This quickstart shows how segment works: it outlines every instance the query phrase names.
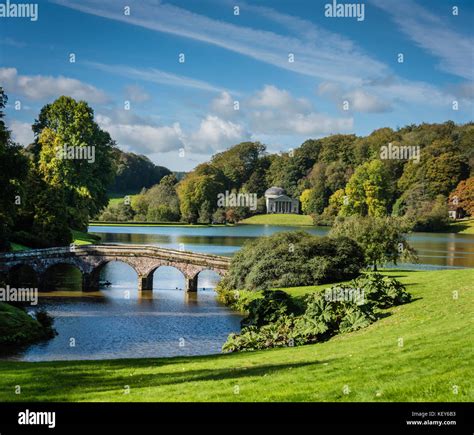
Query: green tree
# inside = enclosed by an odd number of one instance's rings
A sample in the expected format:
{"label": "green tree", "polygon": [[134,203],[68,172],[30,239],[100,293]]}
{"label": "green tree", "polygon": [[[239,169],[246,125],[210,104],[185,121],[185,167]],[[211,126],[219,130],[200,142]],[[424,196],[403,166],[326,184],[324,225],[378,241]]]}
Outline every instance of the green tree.
{"label": "green tree", "polygon": [[255,170],[259,168],[260,163],[260,159],[263,155],[265,151],[265,146],[258,142],[243,142],[221,153],[217,154],[212,157],[211,164],[222,171],[227,180],[226,188],[231,189],[236,187],[239,188],[250,179]]}
{"label": "green tree", "polygon": [[126,193],[139,191],[143,188],[149,188],[159,183],[163,177],[172,174],[167,168],[161,166],[157,166],[145,156],[132,153],[127,153],[115,148],[113,153],[115,162],[116,170],[115,179],[113,185],[109,188],[113,192],[122,192]]}
{"label": "green tree", "polygon": [[211,214],[217,209],[218,193],[224,193],[225,189],[225,178],[219,169],[207,164],[200,164],[194,171],[190,173],[178,184],[177,189],[180,204],[180,208],[182,219],[188,222],[195,223],[198,221],[199,213],[204,202],[208,200],[209,206],[209,210]]}
{"label": "green tree", "polygon": [[392,194],[390,179],[387,172],[386,167],[380,160],[373,160],[358,167],[350,179],[345,189],[347,200],[343,205],[341,209],[341,216],[357,215],[362,216],[383,216],[387,214],[390,201]]}
{"label": "green tree", "polygon": [[21,151],[21,147],[12,142],[10,132],[7,128],[4,121],[4,109],[8,99],[3,89],[0,86],[0,192],[0,250],[6,250],[9,246],[9,239],[16,219],[18,208],[22,203],[22,185],[28,173],[28,163]]}
{"label": "green tree", "polygon": [[415,252],[408,243],[404,234],[406,229],[402,220],[391,217],[380,217],[368,216],[364,217],[352,216],[345,218],[338,218],[335,222],[329,234],[330,237],[339,237],[343,236],[348,237],[354,240],[360,245],[363,250],[367,264],[372,265],[374,270],[379,266],[391,262],[397,265],[397,261],[407,259],[416,260]]}
{"label": "green tree", "polygon": [[[94,120],[94,112],[85,101],[76,102],[73,98],[62,96],[53,103],[47,105],[42,108],[38,119],[33,126],[36,137],[39,172],[47,184],[64,191],[68,214],[69,225],[73,228],[86,230],[89,216],[94,216],[104,207],[108,204],[107,189],[112,181],[115,173],[112,153],[115,145],[109,134],[101,129]],[[76,153],[84,151],[86,146],[93,154],[93,159],[75,158],[70,158],[71,154],[63,154],[64,149]]]}

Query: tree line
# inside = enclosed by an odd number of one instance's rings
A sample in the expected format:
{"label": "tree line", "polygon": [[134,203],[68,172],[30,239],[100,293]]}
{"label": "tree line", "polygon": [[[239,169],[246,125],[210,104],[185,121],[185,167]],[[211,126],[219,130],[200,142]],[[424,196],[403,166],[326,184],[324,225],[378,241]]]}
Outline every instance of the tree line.
{"label": "tree line", "polygon": [[[243,142],[217,154],[185,175],[154,165],[147,157],[122,152],[107,132],[101,129],[94,119],[94,111],[86,102],[63,96],[43,107],[33,125],[34,142],[26,148],[14,143],[4,120],[4,109],[8,99],[0,87],[0,186],[3,193],[0,199],[0,249],[7,249],[10,241],[38,247],[64,245],[72,241],[71,229],[86,231],[90,219],[137,221],[159,221],[199,223],[232,223],[254,214],[265,213],[264,192],[268,187],[277,186],[284,188],[289,196],[299,199],[304,213],[312,216],[315,224],[332,224],[336,218],[354,216],[371,217],[402,216],[412,229],[437,230],[447,224],[449,206],[468,216],[474,214],[474,123],[458,125],[451,121],[440,124],[411,125],[396,129],[381,128],[364,137],[338,134],[318,139],[309,139],[297,148],[284,153],[270,154],[260,142]],[[258,195],[256,209],[238,205],[221,206],[217,198],[225,192]],[[129,199],[109,206],[110,192],[140,193]]]}
{"label": "tree line", "polygon": [[[474,205],[474,123],[458,125],[451,121],[440,124],[410,125],[399,129],[381,128],[364,137],[338,134],[319,139],[309,139],[295,149],[285,153],[269,154],[260,142],[243,142],[213,156],[210,161],[199,165],[180,181],[163,180],[163,185],[144,192],[130,204],[128,216],[140,220],[179,220],[191,223],[213,223],[236,222],[253,214],[265,213],[264,192],[268,187],[277,186],[284,188],[289,196],[299,199],[304,213],[312,216],[315,224],[332,225],[336,218],[353,216],[384,217],[388,216],[403,217],[410,229],[433,231],[442,229],[448,222],[448,208],[458,209],[461,215],[472,216]],[[256,210],[238,206],[218,207],[217,194],[227,192],[256,194],[259,198]]]}

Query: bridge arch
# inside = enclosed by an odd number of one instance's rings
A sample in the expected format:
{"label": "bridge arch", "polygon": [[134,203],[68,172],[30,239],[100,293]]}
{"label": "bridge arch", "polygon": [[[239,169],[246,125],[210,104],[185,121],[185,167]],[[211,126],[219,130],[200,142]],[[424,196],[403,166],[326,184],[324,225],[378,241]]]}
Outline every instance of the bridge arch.
{"label": "bridge arch", "polygon": [[134,264],[122,258],[105,258],[90,267],[90,272],[85,275],[83,291],[98,291],[100,287],[100,280],[101,274],[104,269],[107,265],[114,264],[121,264],[125,265],[129,268],[139,277],[140,273]]}
{"label": "bridge arch", "polygon": [[76,290],[83,290],[83,282],[85,274],[84,272],[84,268],[76,263],[68,261],[58,261],[49,265],[45,268],[41,276],[41,291],[49,291],[58,290],[56,282],[57,282],[59,278],[60,285],[67,284],[68,289],[72,288]]}
{"label": "bridge arch", "polygon": [[26,287],[39,288],[41,279],[40,273],[38,271],[35,267],[29,264],[25,263],[18,263],[9,268],[8,272],[4,272],[4,276],[6,279],[6,284],[16,288],[21,287]]}
{"label": "bridge arch", "polygon": [[150,284],[152,288],[163,278],[163,274],[168,274],[168,278],[175,279],[175,284],[179,284],[174,286],[177,288],[186,288],[187,275],[179,266],[171,264],[160,264],[153,268],[149,272],[149,279],[152,279]]}

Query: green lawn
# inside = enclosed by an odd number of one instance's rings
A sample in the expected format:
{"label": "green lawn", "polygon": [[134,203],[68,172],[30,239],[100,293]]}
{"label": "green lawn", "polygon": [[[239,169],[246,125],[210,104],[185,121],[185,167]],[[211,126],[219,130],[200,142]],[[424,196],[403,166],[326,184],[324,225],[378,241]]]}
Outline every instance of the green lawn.
{"label": "green lawn", "polygon": [[238,223],[241,224],[269,225],[289,226],[312,226],[313,222],[311,217],[306,215],[286,214],[263,214],[261,215],[256,215],[249,218],[243,220]]}
{"label": "green lawn", "polygon": [[[391,271],[387,273],[405,283],[414,296],[414,302],[387,310],[388,315],[366,329],[338,336],[324,343],[292,348],[214,356],[185,358],[74,362],[34,363],[0,362],[0,401],[24,401],[33,400],[56,401],[474,401],[474,344],[473,340],[474,320],[474,269],[441,271]],[[301,294],[314,288],[290,289],[291,294]],[[22,395],[15,395],[15,385],[22,385]],[[124,394],[125,386],[130,386],[130,394]],[[349,394],[342,393],[345,386],[349,388]],[[458,298],[453,298],[453,292],[458,292]]]}
{"label": "green lawn", "polygon": [[24,245],[12,242],[10,242],[11,248],[13,252],[17,252],[32,249]]}
{"label": "green lawn", "polygon": [[72,230],[73,239],[73,243],[77,245],[84,245],[89,244],[100,243],[100,238],[91,234],[88,233],[75,230]]}
{"label": "green lawn", "polygon": [[135,191],[131,192],[127,193],[110,193],[109,196],[109,205],[117,205],[123,203],[125,196],[129,196],[131,201],[140,194]]}
{"label": "green lawn", "polygon": [[469,219],[471,220],[467,220],[459,221],[451,223],[448,232],[452,231],[461,234],[474,234],[474,219]]}

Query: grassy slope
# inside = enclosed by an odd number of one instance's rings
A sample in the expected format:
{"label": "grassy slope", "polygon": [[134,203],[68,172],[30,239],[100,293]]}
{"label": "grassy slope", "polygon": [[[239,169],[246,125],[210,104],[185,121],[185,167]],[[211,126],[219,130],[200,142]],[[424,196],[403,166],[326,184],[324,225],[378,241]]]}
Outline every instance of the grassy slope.
{"label": "grassy slope", "polygon": [[117,205],[121,203],[123,203],[125,196],[129,196],[131,200],[132,200],[140,194],[135,191],[127,193],[110,193],[109,196],[109,205]]}
{"label": "grassy slope", "polygon": [[261,215],[256,215],[246,219],[242,220],[239,224],[245,224],[268,225],[307,226],[312,226],[313,222],[311,217],[306,215],[286,214],[263,214]]}
{"label": "grassy slope", "polygon": [[[392,271],[387,274],[397,277],[404,282],[415,297],[415,301],[389,310],[390,315],[363,330],[338,336],[324,343],[300,347],[207,357],[76,362],[34,363],[0,362],[0,401],[33,400],[106,401],[472,401],[474,397],[474,349],[472,335],[474,328],[474,269],[441,271]],[[14,395],[14,385],[22,385],[22,396]],[[131,386],[130,394],[122,394],[126,385]],[[346,396],[342,391],[347,384],[351,392]],[[312,288],[290,290],[300,294]],[[459,291],[459,300],[453,300],[453,291]],[[453,393],[453,385],[458,385],[458,394]],[[399,338],[403,338],[403,347],[399,346]],[[234,393],[238,384],[239,394]]]}
{"label": "grassy slope", "polygon": [[73,243],[77,245],[84,245],[89,244],[100,243],[100,238],[91,234],[75,230],[72,230],[73,239]]}
{"label": "grassy slope", "polygon": [[452,231],[461,234],[474,234],[474,219],[469,219],[471,220],[467,220],[459,221],[451,223],[448,232]]}
{"label": "grassy slope", "polygon": [[30,248],[21,244],[11,242],[10,244],[13,252],[17,252],[27,250],[31,249]]}

